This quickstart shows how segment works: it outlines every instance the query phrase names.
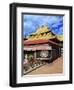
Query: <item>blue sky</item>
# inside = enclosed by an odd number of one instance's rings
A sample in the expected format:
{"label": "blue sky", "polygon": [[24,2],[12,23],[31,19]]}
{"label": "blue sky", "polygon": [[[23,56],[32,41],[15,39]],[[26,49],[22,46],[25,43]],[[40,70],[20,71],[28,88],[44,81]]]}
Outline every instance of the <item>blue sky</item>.
{"label": "blue sky", "polygon": [[23,35],[26,36],[27,36],[36,31],[39,26],[47,24],[48,26],[49,28],[50,26],[51,31],[56,34],[62,35],[63,33],[63,16],[55,16],[51,15],[47,16],[48,15],[44,16],[46,15],[25,15],[24,13],[23,18]]}

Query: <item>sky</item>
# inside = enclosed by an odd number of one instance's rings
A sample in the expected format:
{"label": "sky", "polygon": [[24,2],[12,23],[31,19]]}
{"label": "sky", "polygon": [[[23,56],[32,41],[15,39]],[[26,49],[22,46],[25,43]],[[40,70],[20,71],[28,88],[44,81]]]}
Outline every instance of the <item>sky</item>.
{"label": "sky", "polygon": [[24,13],[23,18],[23,34],[24,36],[28,36],[32,33],[36,31],[39,26],[47,24],[48,26],[54,34],[62,35],[63,33],[63,16],[59,16],[49,15],[25,15]]}

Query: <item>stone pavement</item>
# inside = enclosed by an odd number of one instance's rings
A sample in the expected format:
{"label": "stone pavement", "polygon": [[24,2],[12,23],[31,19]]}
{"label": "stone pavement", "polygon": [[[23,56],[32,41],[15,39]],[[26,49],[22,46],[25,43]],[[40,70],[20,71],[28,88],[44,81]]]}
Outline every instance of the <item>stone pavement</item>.
{"label": "stone pavement", "polygon": [[62,73],[63,71],[63,57],[61,57],[57,59],[51,63],[47,63],[41,67],[36,69],[36,70],[33,71],[27,74],[27,75],[31,75],[44,74],[51,74]]}

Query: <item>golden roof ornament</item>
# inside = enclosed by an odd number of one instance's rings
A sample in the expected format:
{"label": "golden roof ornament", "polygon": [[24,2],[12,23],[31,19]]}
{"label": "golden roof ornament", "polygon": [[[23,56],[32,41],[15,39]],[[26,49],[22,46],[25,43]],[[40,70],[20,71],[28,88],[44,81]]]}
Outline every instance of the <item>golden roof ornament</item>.
{"label": "golden roof ornament", "polygon": [[32,33],[28,38],[28,40],[32,41],[35,40],[44,39],[48,40],[51,39],[56,38],[61,41],[63,41],[63,35],[57,35],[53,34],[49,28],[48,29],[48,24],[46,24],[41,26],[35,31],[37,32]]}

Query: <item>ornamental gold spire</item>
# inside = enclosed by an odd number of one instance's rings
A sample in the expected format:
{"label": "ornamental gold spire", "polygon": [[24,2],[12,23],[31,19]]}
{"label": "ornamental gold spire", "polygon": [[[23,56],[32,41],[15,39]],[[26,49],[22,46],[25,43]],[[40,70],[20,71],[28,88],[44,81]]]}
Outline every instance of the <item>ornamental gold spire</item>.
{"label": "ornamental gold spire", "polygon": [[32,33],[28,38],[28,40],[32,41],[35,40],[43,39],[47,40],[51,39],[56,38],[61,41],[63,40],[63,35],[56,35],[52,33],[50,29],[49,29],[47,24],[41,26],[35,31],[37,32]]}

